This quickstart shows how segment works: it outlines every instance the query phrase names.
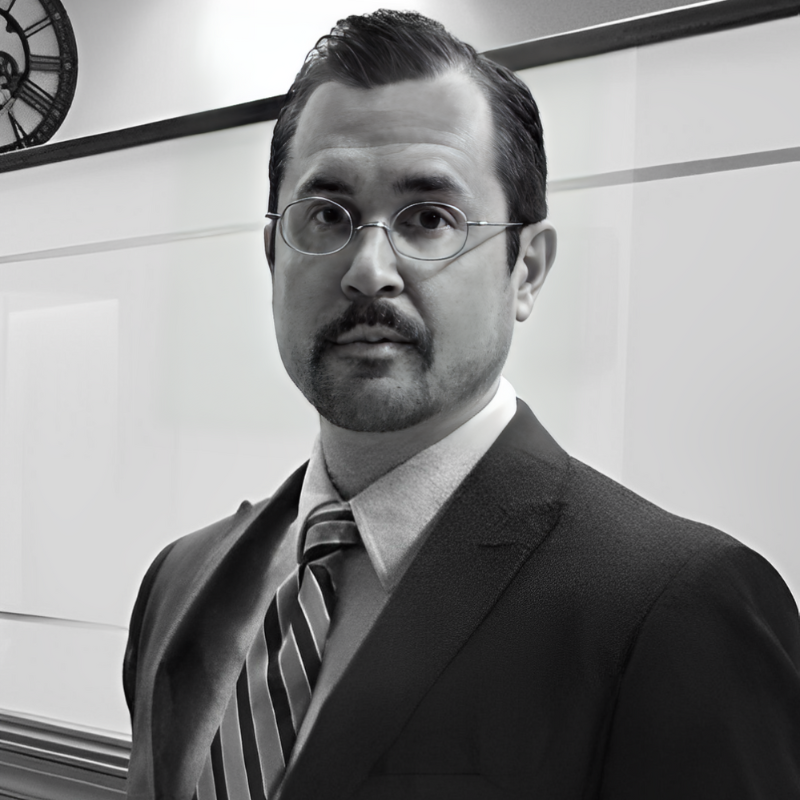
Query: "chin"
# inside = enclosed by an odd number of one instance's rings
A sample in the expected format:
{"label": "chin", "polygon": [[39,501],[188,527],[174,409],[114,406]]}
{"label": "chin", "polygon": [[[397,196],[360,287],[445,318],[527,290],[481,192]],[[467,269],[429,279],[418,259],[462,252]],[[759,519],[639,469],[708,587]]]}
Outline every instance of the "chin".
{"label": "chin", "polygon": [[431,396],[426,386],[416,385],[410,389],[400,385],[394,380],[360,377],[349,380],[346,385],[334,387],[318,385],[306,396],[323,418],[337,427],[360,432],[387,432],[407,429],[427,420],[439,413],[441,409]]}
{"label": "chin", "polygon": [[378,433],[406,430],[436,417],[455,413],[466,404],[484,394],[500,373],[504,359],[485,356],[480,360],[455,364],[443,374],[437,373],[434,366],[418,356],[400,363],[393,359],[359,359],[337,360],[321,358],[309,360],[294,381],[323,418],[333,425],[350,431]]}

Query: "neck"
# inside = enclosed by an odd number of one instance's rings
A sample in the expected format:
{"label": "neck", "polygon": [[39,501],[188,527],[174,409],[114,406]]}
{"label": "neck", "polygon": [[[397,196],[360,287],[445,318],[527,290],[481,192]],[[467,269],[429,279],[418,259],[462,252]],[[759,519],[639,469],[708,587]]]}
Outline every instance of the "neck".
{"label": "neck", "polygon": [[326,465],[332,481],[343,498],[347,501],[395,467],[446,437],[484,408],[494,396],[499,384],[499,376],[486,392],[455,410],[440,414],[407,429],[379,433],[353,431],[335,426],[323,418],[320,419],[320,437]]}

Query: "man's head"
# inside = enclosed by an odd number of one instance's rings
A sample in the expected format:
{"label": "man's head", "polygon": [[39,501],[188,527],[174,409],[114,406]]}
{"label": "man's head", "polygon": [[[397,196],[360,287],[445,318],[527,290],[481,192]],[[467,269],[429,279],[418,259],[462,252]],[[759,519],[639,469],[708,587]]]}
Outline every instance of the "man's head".
{"label": "man's head", "polygon": [[[269,168],[270,191],[269,212],[278,211],[278,199],[299,117],[314,89],[331,80],[355,88],[369,89],[407,80],[431,79],[452,71],[462,72],[470,77],[488,100],[495,125],[495,169],[506,194],[509,221],[535,223],[547,218],[546,163],[541,122],[537,106],[527,86],[510,70],[478,54],[473,47],[455,38],[439,23],[416,13],[379,10],[373,14],[350,17],[339,22],[329,35],[322,37],[307,58],[287,96],[274,130]],[[509,267],[513,267],[519,249],[518,230],[510,228],[507,235]]]}
{"label": "man's head", "polygon": [[[281,213],[302,198],[322,198],[303,205],[305,231],[326,231],[349,215],[355,227],[366,224],[346,247],[329,255],[309,255],[292,248],[271,223],[265,232],[274,279],[273,301],[278,342],[288,373],[325,419],[339,427],[362,431],[399,430],[464,410],[485,395],[498,379],[510,345],[513,322],[527,317],[554,255],[555,233],[543,219],[545,167],[538,113],[528,90],[512,74],[475,55],[474,49],[454,39],[439,25],[418,15],[384,11],[346,20],[311,53],[276,124],[270,168],[270,211]],[[461,220],[523,223],[519,227],[470,226],[465,249],[441,260],[412,259],[398,242],[407,234],[422,232],[429,243],[453,233],[446,205],[462,210]],[[393,222],[396,212],[411,204],[413,212]],[[443,213],[433,213],[420,203],[435,203]]]}

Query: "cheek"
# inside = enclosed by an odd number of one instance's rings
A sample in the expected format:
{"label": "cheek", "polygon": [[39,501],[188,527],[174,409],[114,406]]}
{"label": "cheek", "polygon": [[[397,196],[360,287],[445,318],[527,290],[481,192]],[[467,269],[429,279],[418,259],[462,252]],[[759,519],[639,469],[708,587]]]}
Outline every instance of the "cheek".
{"label": "cheek", "polygon": [[273,285],[273,312],[279,334],[283,332],[295,332],[301,336],[325,323],[335,302],[336,297],[342,295],[337,290],[336,277],[329,271],[311,268],[302,264],[283,264],[276,267]]}
{"label": "cheek", "polygon": [[421,299],[427,311],[426,321],[433,334],[437,350],[442,353],[446,351],[476,354],[492,350],[498,339],[508,337],[513,327],[514,311],[513,294],[506,273],[495,275],[496,271],[484,268],[476,270],[453,272],[447,290],[433,291],[434,287],[427,287]]}

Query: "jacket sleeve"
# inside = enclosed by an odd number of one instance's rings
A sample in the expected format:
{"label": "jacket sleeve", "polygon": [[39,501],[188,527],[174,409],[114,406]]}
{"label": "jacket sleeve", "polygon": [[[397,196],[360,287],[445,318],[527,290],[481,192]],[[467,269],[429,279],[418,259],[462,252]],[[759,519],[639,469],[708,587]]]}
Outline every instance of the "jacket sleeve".
{"label": "jacket sleeve", "polygon": [[143,578],[133,610],[129,627],[129,633],[123,663],[123,685],[125,696],[132,722],[134,717],[139,644],[141,639],[143,623],[151,591],[161,567],[175,544],[175,541],[162,550],[154,560]]}
{"label": "jacket sleeve", "polygon": [[605,800],[706,800],[711,797],[741,800],[800,798],[800,621],[794,600],[780,576],[762,557],[738,543],[696,556],[664,590],[647,615],[630,650],[619,686],[604,770],[601,797]]}

